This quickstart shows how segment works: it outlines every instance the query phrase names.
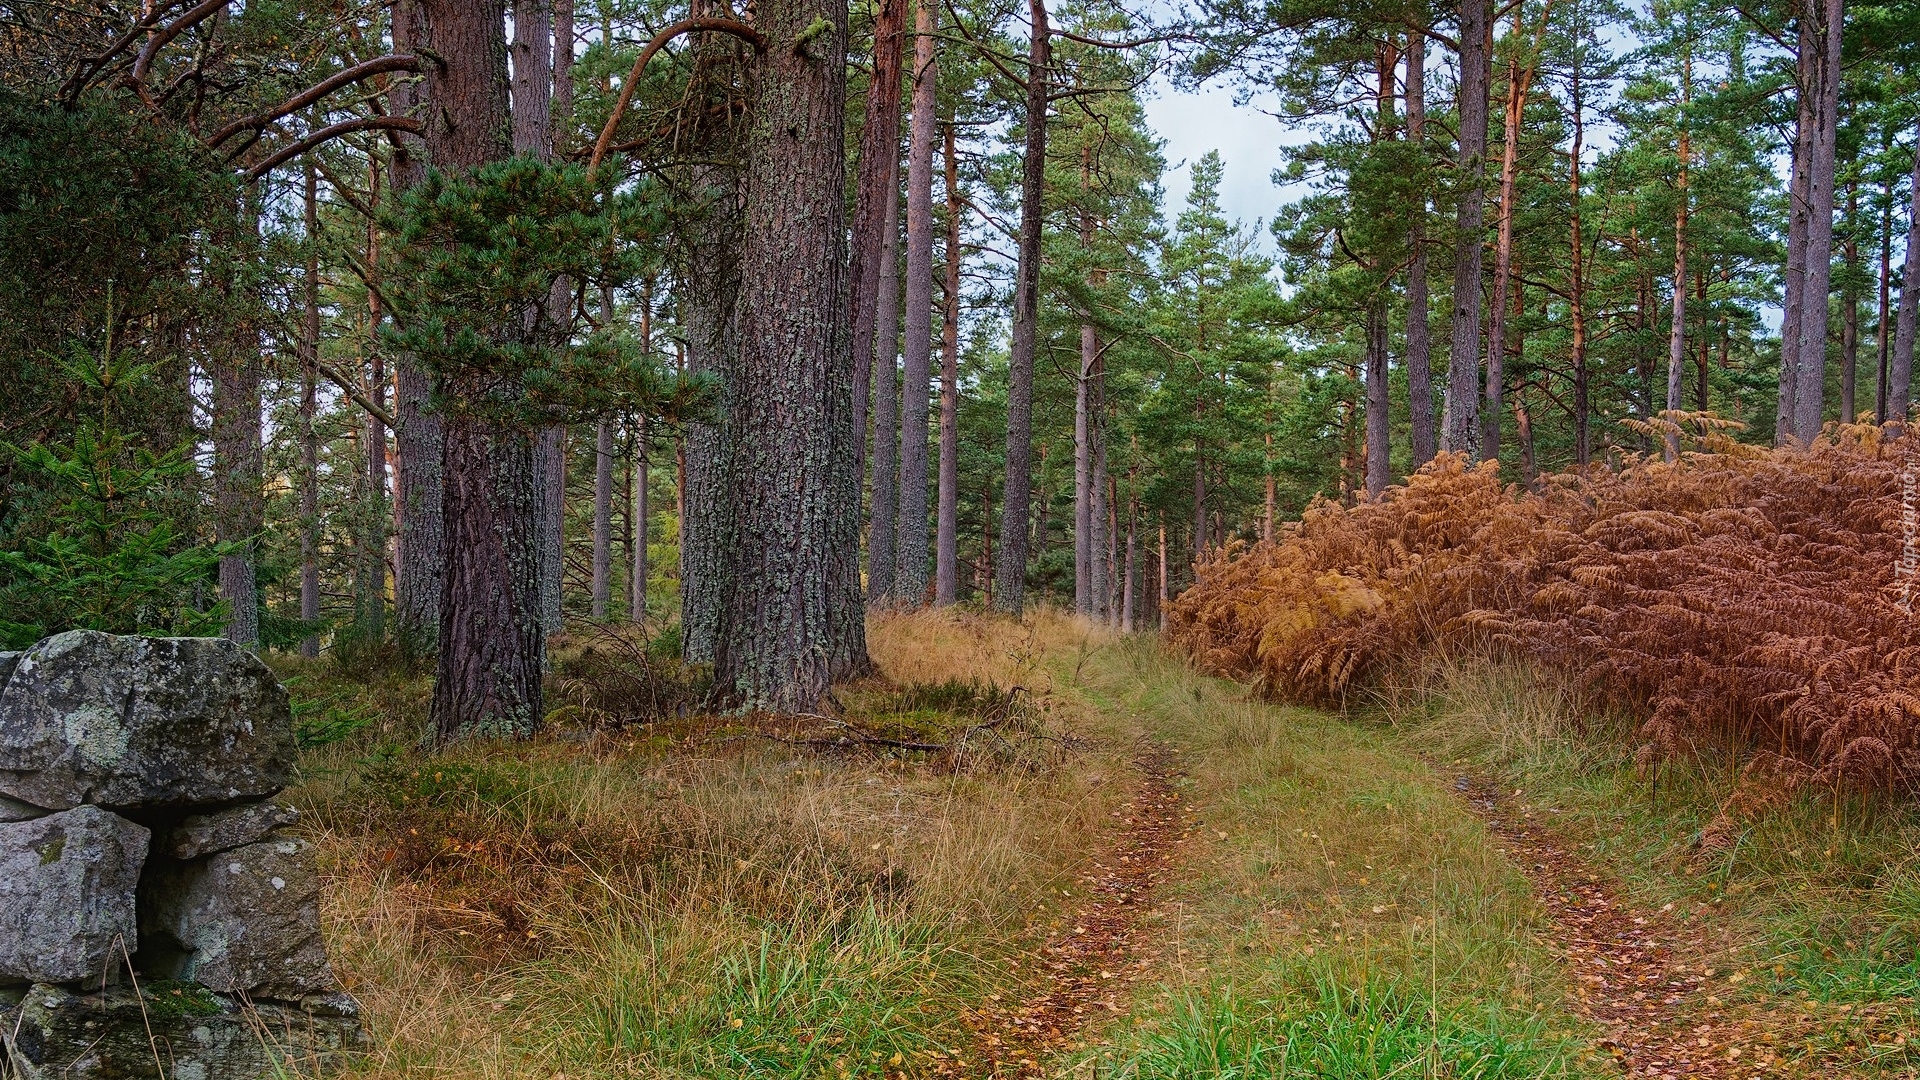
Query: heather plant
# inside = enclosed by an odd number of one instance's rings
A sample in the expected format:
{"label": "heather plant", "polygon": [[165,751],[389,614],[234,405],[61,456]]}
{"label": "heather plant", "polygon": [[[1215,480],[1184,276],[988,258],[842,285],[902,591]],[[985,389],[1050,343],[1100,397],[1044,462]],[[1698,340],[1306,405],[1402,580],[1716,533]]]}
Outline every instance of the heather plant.
{"label": "heather plant", "polygon": [[1817,769],[1820,777],[1888,785],[1920,779],[1920,645],[1896,581],[1902,549],[1902,468],[1910,445],[1871,425],[1842,425],[1808,450],[1727,450],[1723,424],[1677,414],[1662,422],[1694,433],[1696,448],[1673,463],[1630,456],[1618,468],[1543,477],[1531,490],[1501,483],[1495,468],[1444,455],[1380,499],[1350,508],[1320,503],[1274,543],[1222,553],[1171,612],[1171,638],[1210,671],[1255,681],[1269,695],[1319,703],[1339,702],[1369,677],[1438,645],[1474,645],[1571,674],[1595,703],[1637,711],[1642,759],[1651,760],[1732,739]]}

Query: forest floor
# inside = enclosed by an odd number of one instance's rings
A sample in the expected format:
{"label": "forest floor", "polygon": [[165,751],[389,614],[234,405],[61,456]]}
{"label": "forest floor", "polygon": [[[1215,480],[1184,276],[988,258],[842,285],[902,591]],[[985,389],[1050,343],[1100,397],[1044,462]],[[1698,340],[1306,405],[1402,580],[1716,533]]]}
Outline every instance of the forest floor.
{"label": "forest floor", "polygon": [[[583,707],[562,706],[554,735],[526,746],[469,746],[431,757],[410,749],[422,705],[420,680],[345,678],[323,665],[287,666],[311,743],[296,790],[328,870],[327,916],[338,967],[368,1008],[377,1039],[368,1075],[894,1077],[1919,1077],[1920,816],[1903,801],[1799,796],[1737,823],[1730,844],[1698,842],[1740,781],[1714,754],[1643,780],[1620,723],[1572,714],[1571,697],[1522,673],[1480,663],[1443,664],[1347,717],[1261,702],[1164,654],[1151,639],[1120,639],[1053,613],[1021,626],[969,614],[917,614],[876,620],[872,648],[886,678],[842,694],[845,726],[825,730],[698,718],[614,731],[579,722]],[[890,748],[953,742],[947,753]]]}

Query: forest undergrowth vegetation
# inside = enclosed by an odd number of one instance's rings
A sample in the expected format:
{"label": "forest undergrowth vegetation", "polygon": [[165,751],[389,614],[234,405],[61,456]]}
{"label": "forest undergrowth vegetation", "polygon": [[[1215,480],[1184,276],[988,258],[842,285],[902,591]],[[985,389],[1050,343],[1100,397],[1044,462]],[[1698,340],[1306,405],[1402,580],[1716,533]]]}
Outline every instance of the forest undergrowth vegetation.
{"label": "forest undergrowth vegetation", "polygon": [[[714,718],[679,708],[637,723],[572,683],[603,683],[616,650],[599,634],[556,650],[553,734],[526,744],[471,742],[423,753],[427,688],[424,678],[344,676],[325,661],[285,662],[307,748],[291,799],[304,810],[327,876],[325,916],[344,980],[367,1006],[377,1038],[371,1074],[448,1071],[463,1075],[899,1076],[962,1066],[974,1053],[967,1010],[986,994],[1014,995],[1025,976],[1019,961],[1086,853],[1085,838],[1122,794],[1103,720],[1053,688],[1051,662],[1084,646],[1086,626],[1046,613],[1024,625],[977,616],[926,613],[878,616],[871,645],[885,677],[841,690],[842,717]],[[935,753],[834,736],[850,732],[955,745]]]}
{"label": "forest undergrowth vegetation", "polygon": [[1274,697],[1337,705],[1387,667],[1415,659],[1433,645],[1474,643],[1570,675],[1585,702],[1639,715],[1638,752],[1645,767],[1732,740],[1751,748],[1779,786],[1826,781],[1902,788],[1920,780],[1920,632],[1910,615],[1911,572],[1903,579],[1902,483],[1911,484],[1915,443],[1872,425],[1840,425],[1807,449],[1766,450],[1734,442],[1711,415],[1674,414],[1697,446],[1672,463],[1631,456],[1618,467],[1544,476],[1530,490],[1502,483],[1496,467],[1445,454],[1379,500],[1348,507],[1322,500],[1275,543],[1223,551],[1171,609],[1171,638],[1205,669],[1255,683]]}

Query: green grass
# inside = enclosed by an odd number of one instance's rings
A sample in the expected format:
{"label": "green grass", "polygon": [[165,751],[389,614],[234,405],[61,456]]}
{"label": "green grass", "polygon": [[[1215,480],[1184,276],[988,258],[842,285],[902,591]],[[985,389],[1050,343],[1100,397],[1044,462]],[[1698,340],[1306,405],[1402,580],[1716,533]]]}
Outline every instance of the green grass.
{"label": "green grass", "polygon": [[1158,920],[1168,981],[1092,1053],[1122,1077],[1577,1077],[1614,1075],[1611,1065],[1589,1050],[1592,1032],[1567,1018],[1564,975],[1545,943],[1551,936],[1524,880],[1439,775],[1385,730],[1356,725],[1324,713],[1249,700],[1242,687],[1200,676],[1144,641],[1116,644],[1083,666],[1084,691],[1104,708],[1134,713],[1156,738],[1179,748],[1183,790],[1201,812],[1201,826],[1182,856],[1183,872]]}

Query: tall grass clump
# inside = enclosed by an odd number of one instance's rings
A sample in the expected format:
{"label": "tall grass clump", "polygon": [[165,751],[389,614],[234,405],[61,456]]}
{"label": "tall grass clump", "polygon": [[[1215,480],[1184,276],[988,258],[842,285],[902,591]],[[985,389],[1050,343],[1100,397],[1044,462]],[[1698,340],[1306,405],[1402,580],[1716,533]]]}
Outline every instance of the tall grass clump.
{"label": "tall grass clump", "polygon": [[1672,463],[1630,457],[1618,468],[1543,477],[1532,490],[1501,484],[1495,464],[1471,465],[1445,454],[1379,500],[1348,508],[1321,501],[1275,543],[1225,550],[1172,608],[1172,641],[1211,672],[1254,681],[1269,695],[1314,703],[1336,702],[1392,666],[1415,666],[1435,646],[1479,648],[1560,671],[1599,709],[1625,709],[1639,717],[1641,753],[1651,759],[1733,741],[1764,751],[1784,775],[1904,787],[1920,777],[1920,640],[1901,591],[1903,466],[1919,446],[1868,425],[1844,425],[1809,449],[1764,450],[1713,435],[1717,422],[1699,417],[1701,447]]}

